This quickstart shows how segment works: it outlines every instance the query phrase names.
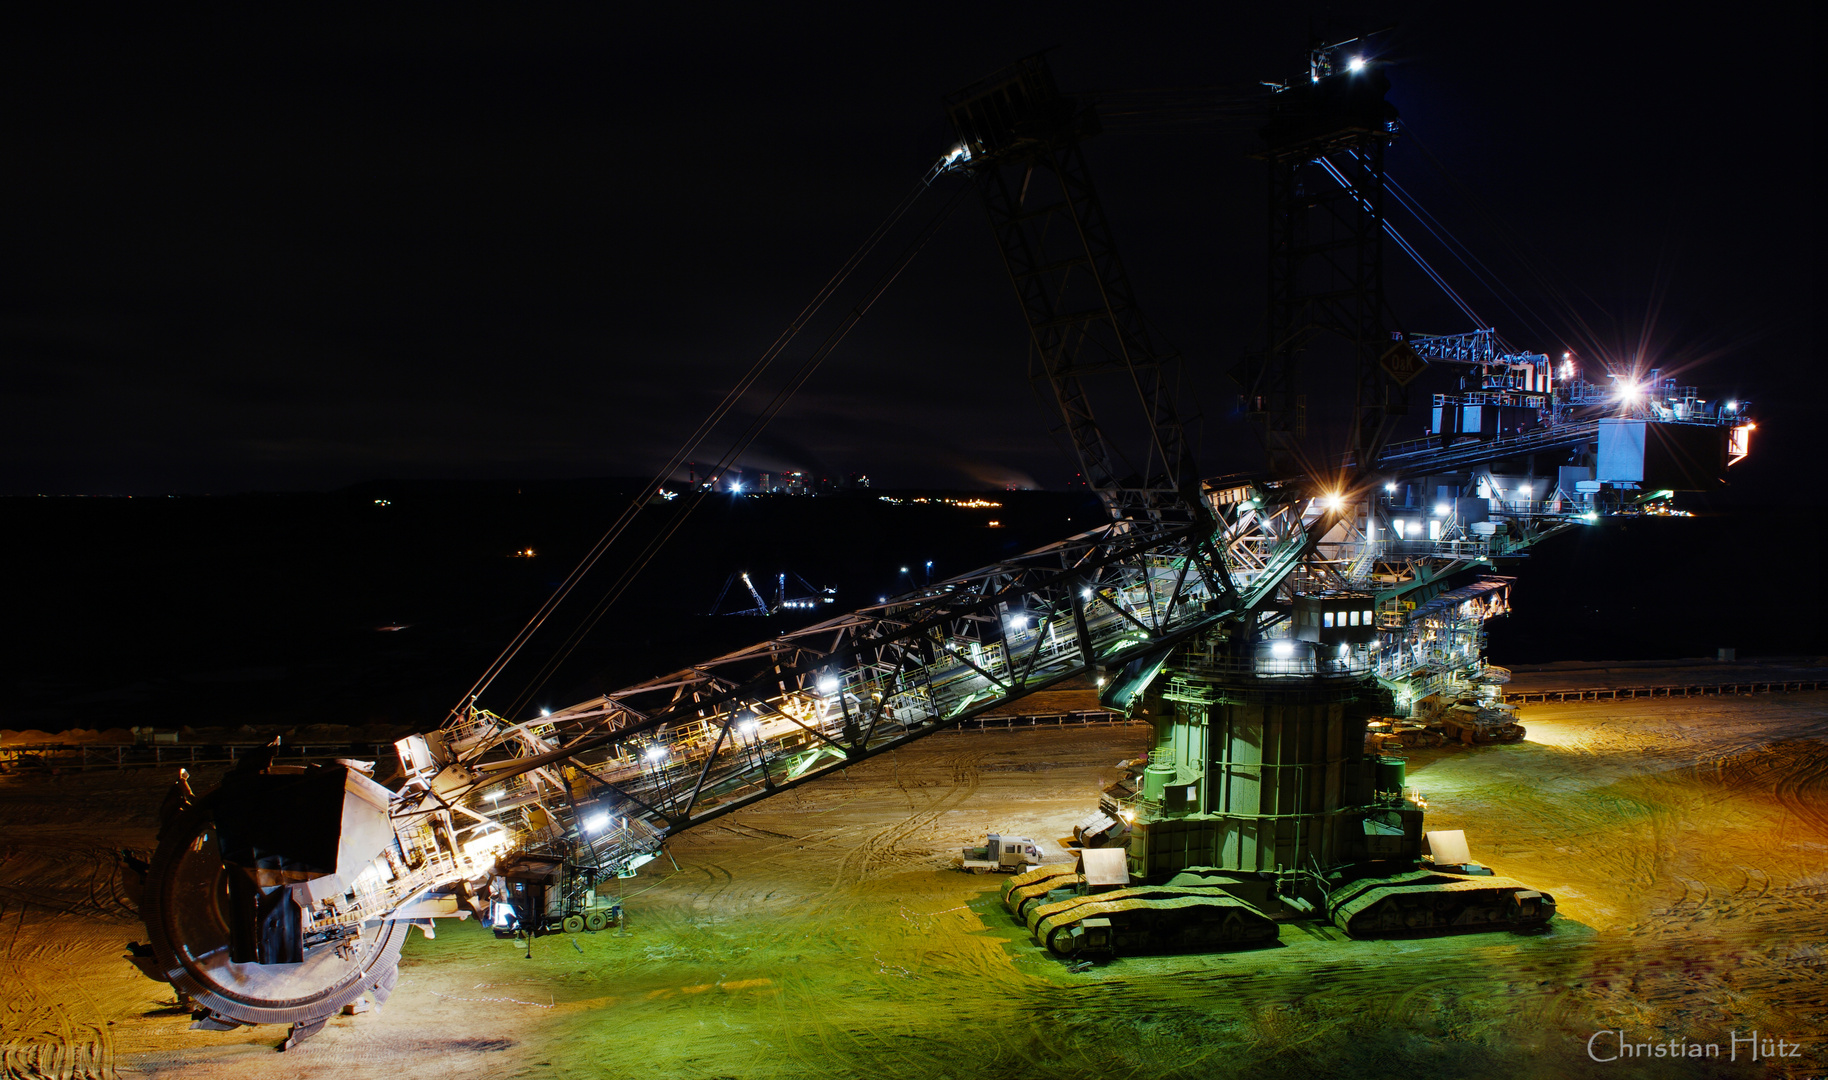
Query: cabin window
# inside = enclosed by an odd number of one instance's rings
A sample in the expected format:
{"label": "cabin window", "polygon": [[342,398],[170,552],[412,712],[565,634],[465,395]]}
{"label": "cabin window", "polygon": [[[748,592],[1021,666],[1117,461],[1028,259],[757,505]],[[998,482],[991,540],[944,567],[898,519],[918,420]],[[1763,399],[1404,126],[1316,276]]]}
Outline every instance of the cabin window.
{"label": "cabin window", "polygon": [[1355,627],[1359,625],[1360,621],[1359,612],[1355,610],[1349,613],[1349,625]]}
{"label": "cabin window", "polygon": [[1324,627],[1330,628],[1334,626],[1334,612],[1325,612],[1322,617]]}

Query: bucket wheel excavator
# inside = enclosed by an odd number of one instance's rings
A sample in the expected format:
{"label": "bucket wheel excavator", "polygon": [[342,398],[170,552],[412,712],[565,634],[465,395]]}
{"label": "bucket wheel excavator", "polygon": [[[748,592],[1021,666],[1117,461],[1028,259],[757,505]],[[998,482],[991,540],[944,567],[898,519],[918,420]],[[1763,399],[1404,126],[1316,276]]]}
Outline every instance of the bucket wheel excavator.
{"label": "bucket wheel excavator", "polygon": [[[1267,103],[1274,239],[1269,348],[1237,373],[1269,460],[1265,475],[1201,482],[1173,396],[1179,358],[1153,337],[1137,306],[1084,160],[1083,142],[1100,128],[1095,107],[1058,91],[1044,58],[1032,56],[946,100],[959,142],[927,175],[964,177],[984,204],[1031,335],[1031,377],[1058,402],[1062,429],[1109,519],[1087,532],[564,709],[516,720],[465,702],[440,727],[399,741],[399,785],[378,785],[362,761],[287,768],[251,757],[201,797],[179,781],[144,888],[148,944],[134,947],[136,966],[195,1004],[197,1027],[289,1023],[291,1046],[340,1010],[387,999],[407,929],[472,915],[500,932],[543,933],[604,916],[592,882],[634,872],[680,832],[1073,678],[1098,677],[1105,705],[1154,724],[1156,748],[1130,765],[1079,829],[1075,861],[1020,873],[1003,888],[1008,907],[1043,947],[1064,956],[1205,950],[1270,942],[1284,918],[1331,920],[1356,936],[1544,926],[1555,912],[1552,898],[1475,864],[1460,836],[1423,832],[1424,799],[1405,785],[1402,762],[1365,751],[1366,726],[1470,674],[1456,626],[1498,610],[1501,584],[1454,592],[1453,583],[1603,508],[1590,496],[1479,517],[1422,538],[1393,529],[1407,511],[1393,491],[1493,477],[1511,443],[1444,437],[1423,448],[1385,446],[1392,419],[1406,412],[1406,386],[1426,364],[1454,362],[1448,346],[1389,331],[1380,287],[1384,150],[1395,129],[1382,75],[1329,45]],[[1306,407],[1297,365],[1308,340],[1325,333],[1346,343],[1357,367],[1352,450],[1324,468],[1302,449]],[[1594,426],[1546,427],[1529,437],[1578,447]]]}

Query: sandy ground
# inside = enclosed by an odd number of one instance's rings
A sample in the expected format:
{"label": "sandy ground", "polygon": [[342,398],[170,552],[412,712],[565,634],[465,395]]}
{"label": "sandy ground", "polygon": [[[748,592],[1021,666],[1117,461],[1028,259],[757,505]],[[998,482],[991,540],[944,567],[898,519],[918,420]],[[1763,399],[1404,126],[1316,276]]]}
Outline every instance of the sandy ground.
{"label": "sandy ground", "polygon": [[[176,1078],[634,1076],[666,1078],[1397,1076],[1815,1076],[1828,1069],[1828,694],[1528,706],[1524,744],[1417,751],[1409,775],[1429,798],[1431,828],[1466,828],[1476,857],[1558,896],[1563,914],[1547,933],[1354,943],[1327,926],[1285,926],[1278,947],[1228,955],[1127,959],[1074,976],[1017,930],[995,897],[1000,880],[947,869],[955,850],[991,829],[1052,839],[1085,813],[1120,758],[1145,748],[1141,726],[944,734],[686,835],[627,886],[624,930],[534,941],[531,955],[466,923],[407,945],[399,991],[379,1012],[338,1020],[299,1050],[275,1054],[279,1028],[193,1033],[166,993],[119,959],[139,931],[114,849],[150,847],[154,810],[167,778],[142,772],[0,778],[0,986],[0,1066],[6,1077],[149,1076]],[[1635,1042],[1676,1039],[1721,1045],[1720,1059],[1590,1062],[1590,1035],[1620,1028]],[[1730,1031],[1802,1043],[1801,1058],[1726,1061]]]}

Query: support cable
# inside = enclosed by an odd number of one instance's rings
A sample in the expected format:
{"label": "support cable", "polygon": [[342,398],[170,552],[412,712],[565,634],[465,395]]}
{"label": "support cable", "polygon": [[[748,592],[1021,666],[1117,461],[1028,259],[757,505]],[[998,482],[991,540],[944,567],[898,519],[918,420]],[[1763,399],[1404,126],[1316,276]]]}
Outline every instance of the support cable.
{"label": "support cable", "polygon": [[450,711],[457,718],[495,680],[636,518],[650,494],[664,483],[696,452],[697,447],[745,396],[779,356],[879,244],[930,186],[935,174],[930,172],[911,190],[826,283],[782,333],[745,372],[632,501]]}
{"label": "support cable", "polygon": [[[1473,323],[1476,329],[1485,329],[1486,325],[1472,308],[1398,231],[1388,219],[1384,218],[1381,223],[1384,231],[1423,271]],[[1323,157],[1316,159],[1325,171],[1363,207],[1369,211],[1370,205],[1361,193],[1357,192],[1341,171],[1327,159]]]}
{"label": "support cable", "polygon": [[[948,219],[969,186],[961,185],[895,262],[831,332],[725,451],[716,467],[720,473],[739,458],[908,266]],[[709,493],[701,489],[676,507],[671,521],[649,541],[637,559],[625,565],[615,582],[517,697],[507,715],[513,716],[524,710],[635,579],[646,568]]]}

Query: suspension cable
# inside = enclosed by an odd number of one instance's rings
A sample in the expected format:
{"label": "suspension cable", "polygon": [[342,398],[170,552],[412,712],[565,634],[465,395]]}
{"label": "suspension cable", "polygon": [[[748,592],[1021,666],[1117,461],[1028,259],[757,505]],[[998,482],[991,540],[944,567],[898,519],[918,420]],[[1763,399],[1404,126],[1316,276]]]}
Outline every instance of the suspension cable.
{"label": "suspension cable", "polygon": [[[802,364],[726,450],[715,467],[721,473],[739,458],[928,243],[957,206],[970,185],[961,185],[877,282]],[[507,715],[516,715],[532,701],[635,579],[659,553],[709,492],[700,488],[674,508],[672,519],[651,539],[634,561],[626,565],[610,588],[517,697]]]}
{"label": "suspension cable", "polygon": [[694,453],[707,436],[751,390],[779,356],[875,249],[929,187],[933,175],[929,173],[894,207],[766,350],[758,357],[624,510],[450,711],[453,718],[462,716],[465,709],[493,683],[588,573],[634,521],[650,494],[668,480]]}

